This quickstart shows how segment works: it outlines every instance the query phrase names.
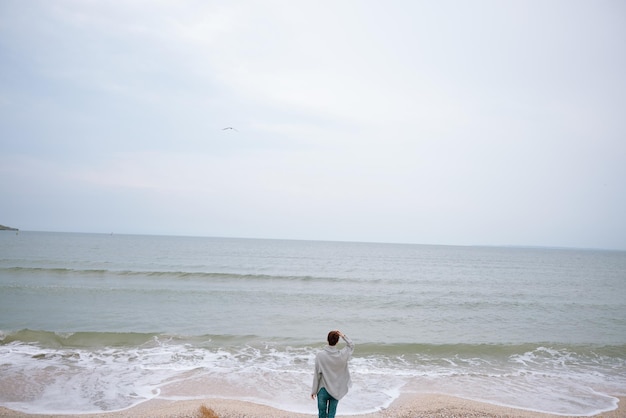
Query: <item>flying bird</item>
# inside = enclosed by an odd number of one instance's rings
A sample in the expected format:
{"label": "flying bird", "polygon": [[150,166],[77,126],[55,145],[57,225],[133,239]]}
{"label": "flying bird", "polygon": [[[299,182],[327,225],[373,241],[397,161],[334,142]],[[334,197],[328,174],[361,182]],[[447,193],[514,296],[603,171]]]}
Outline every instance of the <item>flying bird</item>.
{"label": "flying bird", "polygon": [[232,127],[226,127],[221,130],[233,130],[237,132],[238,132],[238,130]]}

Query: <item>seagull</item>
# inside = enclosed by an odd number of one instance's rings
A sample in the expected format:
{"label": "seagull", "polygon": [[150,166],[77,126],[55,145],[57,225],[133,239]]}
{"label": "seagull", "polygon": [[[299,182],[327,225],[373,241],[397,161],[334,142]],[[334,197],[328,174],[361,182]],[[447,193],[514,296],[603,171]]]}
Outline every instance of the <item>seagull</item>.
{"label": "seagull", "polygon": [[238,132],[238,130],[232,127],[226,127],[221,130],[233,130],[237,132]]}

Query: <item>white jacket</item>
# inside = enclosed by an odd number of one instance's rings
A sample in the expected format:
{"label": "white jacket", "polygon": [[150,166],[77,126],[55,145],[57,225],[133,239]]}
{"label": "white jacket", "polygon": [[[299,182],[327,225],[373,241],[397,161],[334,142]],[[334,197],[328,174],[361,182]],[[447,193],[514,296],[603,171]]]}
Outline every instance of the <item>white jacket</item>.
{"label": "white jacket", "polygon": [[354,350],[354,343],[345,334],[343,338],[347,345],[340,350],[335,346],[328,345],[316,355],[315,368],[312,390],[312,394],[317,394],[322,387],[334,398],[338,400],[345,396],[352,384],[348,366],[348,362]]}

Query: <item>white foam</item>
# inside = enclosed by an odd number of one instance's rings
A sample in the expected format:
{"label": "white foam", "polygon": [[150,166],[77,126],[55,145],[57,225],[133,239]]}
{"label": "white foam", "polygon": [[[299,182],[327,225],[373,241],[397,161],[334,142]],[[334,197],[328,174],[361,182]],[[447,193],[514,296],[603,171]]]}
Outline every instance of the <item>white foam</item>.
{"label": "white foam", "polygon": [[[214,397],[247,400],[294,412],[314,413],[316,407],[310,396],[315,348],[276,347],[271,345],[212,348],[201,347],[167,341],[158,341],[136,348],[62,349],[41,348],[35,344],[13,343],[0,346],[0,371],[3,377],[0,389],[0,404],[22,412],[69,414],[123,410],[155,397],[171,399],[198,399]],[[387,407],[405,391],[443,393],[491,403],[561,415],[589,415],[614,409],[617,401],[611,394],[620,394],[626,386],[626,375],[614,372],[615,365],[603,365],[601,361],[583,361],[567,351],[541,347],[501,362],[476,358],[447,358],[405,355],[394,357],[376,355],[352,358],[350,366],[354,384],[349,393],[341,402],[341,414],[361,414],[377,411]]]}

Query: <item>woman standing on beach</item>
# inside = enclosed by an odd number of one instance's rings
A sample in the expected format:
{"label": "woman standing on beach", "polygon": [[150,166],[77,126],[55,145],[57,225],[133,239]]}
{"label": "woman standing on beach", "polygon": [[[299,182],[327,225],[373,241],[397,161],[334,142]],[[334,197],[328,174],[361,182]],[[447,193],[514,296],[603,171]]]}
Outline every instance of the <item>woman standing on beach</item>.
{"label": "woman standing on beach", "polygon": [[[354,345],[351,339],[336,329],[335,331],[330,331],[327,338],[328,344],[324,349],[317,354],[315,362],[315,368],[311,398],[315,399],[317,395],[319,418],[334,418],[338,402],[348,391],[351,384],[351,380],[348,366],[348,362],[354,350]],[[346,342],[346,346],[340,350],[335,347],[340,337]]]}

